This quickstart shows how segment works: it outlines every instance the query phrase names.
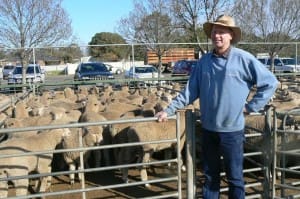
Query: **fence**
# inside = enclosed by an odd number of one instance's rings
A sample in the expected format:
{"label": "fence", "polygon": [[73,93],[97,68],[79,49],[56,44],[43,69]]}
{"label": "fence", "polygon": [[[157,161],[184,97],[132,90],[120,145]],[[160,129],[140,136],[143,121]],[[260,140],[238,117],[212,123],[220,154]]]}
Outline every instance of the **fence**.
{"label": "fence", "polygon": [[[36,151],[31,151],[23,152],[20,156],[20,153],[8,154],[1,154],[0,158],[20,157],[33,156],[41,156],[48,154],[53,154],[73,152],[80,152],[80,169],[73,171],[64,171],[48,173],[44,173],[22,176],[14,176],[14,170],[7,178],[1,175],[0,182],[0,193],[4,191],[3,182],[8,181],[18,182],[15,180],[28,179],[35,179],[50,176],[54,177],[57,176],[73,174],[97,172],[105,171],[135,167],[157,165],[164,165],[172,163],[177,163],[177,174],[173,176],[169,177],[155,179],[139,182],[134,182],[123,184],[115,184],[104,186],[86,187],[84,178],[81,180],[81,189],[66,190],[54,192],[32,194],[27,196],[9,197],[7,198],[21,198],[44,197],[64,195],[78,193],[82,193],[82,198],[86,198],[86,193],[99,190],[112,189],[142,185],[153,183],[151,184],[173,181],[177,181],[177,191],[166,194],[162,196],[153,195],[149,198],[166,198],[175,197],[182,198],[181,179],[182,179],[181,175],[180,156],[181,156],[180,147],[177,147],[177,157],[173,159],[144,163],[137,163],[122,165],[109,166],[93,168],[84,168],[83,156],[83,152],[97,150],[112,149],[118,147],[141,146],[145,144],[176,143],[174,144],[180,145],[181,136],[179,131],[177,132],[176,138],[172,139],[159,140],[155,140],[148,142],[139,142],[127,144],[119,144],[99,146],[89,147],[85,147],[81,145],[77,148],[58,150]],[[156,120],[156,118],[144,118],[142,119],[132,119],[111,121],[105,122],[83,123],[60,125],[45,126],[9,129],[1,129],[0,133],[15,133],[36,130],[42,131],[51,129],[76,128],[99,125],[107,125],[125,123],[147,122]],[[16,170],[22,165],[18,165],[18,160],[9,167],[15,167]],[[181,116],[177,114],[177,125],[179,128],[181,124],[178,122]],[[82,139],[82,135],[78,134],[79,138]],[[20,148],[20,150],[26,150],[26,148]],[[169,119],[174,119],[174,117],[169,117]],[[41,143],[31,143],[34,144],[43,144]]]}
{"label": "fence", "polygon": [[[285,167],[285,155],[299,156],[299,145],[291,151],[286,151],[283,144],[277,142],[278,134],[282,135],[289,134],[299,135],[299,130],[289,130],[285,129],[281,130],[277,127],[277,122],[276,117],[279,113],[274,109],[273,115],[269,109],[265,116],[268,132],[262,132],[258,129],[255,133],[246,135],[246,139],[250,139],[256,137],[265,141],[267,147],[259,150],[255,148],[253,152],[246,152],[244,155],[246,160],[252,163],[251,167],[244,169],[245,176],[251,180],[245,185],[247,193],[247,198],[279,198],[290,197],[299,198],[299,182],[293,182],[287,181],[290,176],[285,173],[292,171],[292,173],[299,175],[298,167],[289,168]],[[190,198],[201,197],[200,183],[203,177],[196,164],[195,143],[195,133],[194,125],[188,125],[194,123],[195,115],[189,115],[187,120],[188,126],[187,133],[186,148],[186,163],[188,168],[186,175],[181,175],[180,167],[177,165],[176,175],[169,177],[142,182],[136,181],[134,183],[126,184],[121,183],[112,185],[97,185],[87,187],[87,183],[83,180],[80,188],[73,188],[70,190],[57,191],[37,194],[19,197],[10,197],[13,198],[29,198],[42,196],[57,197],[60,195],[65,195],[79,193],[82,199],[88,197],[88,193],[101,190],[113,190],[130,186],[139,186],[148,183],[162,183],[172,181],[177,182],[176,191],[160,193],[159,191],[150,197],[153,198],[168,198],[166,197]],[[145,164],[135,163],[137,164],[109,166],[107,167],[85,168],[72,171],[64,171],[42,174],[36,174],[23,177],[31,179],[48,175],[55,176],[67,175],[71,173],[83,173],[87,174],[96,172],[100,172],[112,170],[116,170],[127,167],[131,167],[147,165],[158,165],[172,163],[180,164],[178,160],[181,154],[177,151],[177,157],[173,159],[153,162]],[[13,129],[0,129],[0,134],[7,133],[20,132],[26,130],[45,130],[51,128],[80,128],[85,126],[98,125],[106,125],[124,122],[143,122],[143,119],[133,119],[135,120],[115,121],[88,123],[83,123],[54,126],[45,126],[29,128]],[[33,155],[53,153],[60,153],[70,151],[77,151],[81,152],[81,159],[83,159],[83,151],[89,151],[111,149],[115,147],[125,147],[130,145],[111,145],[87,147],[80,147],[76,149],[68,150],[43,151],[33,152],[25,155]],[[225,178],[225,173],[222,173],[222,183],[221,194],[225,196],[228,190]],[[291,46],[295,48],[295,57],[298,57],[298,43],[292,43]],[[15,177],[1,178],[0,181],[12,180]],[[287,114],[290,115],[298,115],[297,109]],[[276,175],[278,171],[283,172],[279,180]],[[260,163],[254,159],[258,157],[263,160]],[[146,118],[147,121],[155,120],[157,118]],[[166,140],[172,142],[181,142],[177,140]],[[279,164],[278,159],[282,160],[284,164]],[[286,192],[291,189],[296,192]],[[286,140],[284,135],[281,140]],[[139,145],[145,143],[133,143]],[[1,154],[0,158],[6,157]],[[135,49],[134,44],[131,48]],[[295,140],[300,139],[296,136]],[[91,82],[92,85],[97,82]],[[132,64],[135,59],[133,57]],[[22,177],[16,177],[17,179]]]}
{"label": "fence", "polygon": [[[300,130],[293,130],[287,129],[287,121],[292,118],[300,116],[300,109],[293,109],[281,114],[283,114],[283,129],[274,128],[273,137],[273,161],[272,175],[273,173],[272,184],[272,198],[300,198],[300,186],[299,188],[300,182],[299,178],[300,170],[300,153],[299,142]],[[274,109],[274,121],[276,121],[278,113],[277,114],[276,109]],[[292,180],[287,176],[298,176]],[[274,122],[275,126],[277,124]]]}
{"label": "fence", "polygon": [[[150,61],[148,59],[147,54],[147,50],[151,49],[153,53],[157,49],[162,51],[162,60],[168,60],[162,62],[164,68],[172,67],[176,61],[183,58],[168,52],[174,49],[194,49],[194,59],[201,57],[200,49],[205,52],[209,51],[212,47],[210,43],[144,43],[137,43],[133,44],[106,44],[89,46],[65,47],[61,46],[55,47],[49,47],[29,48],[32,50],[26,49],[32,53],[28,55],[28,61],[38,63],[48,71],[59,71],[65,74],[73,74],[78,62],[95,61],[102,61],[122,70],[128,70],[131,65],[152,64],[156,65],[160,64],[152,61],[153,54]],[[264,43],[262,42],[240,42],[237,47],[244,49],[256,56],[260,56],[262,55],[266,56],[270,53],[280,57],[288,57],[295,58],[296,63],[299,65],[299,42]],[[7,49],[2,49],[4,56],[0,61],[0,65],[3,66],[7,64],[11,64],[15,65],[20,63],[20,59],[15,56],[17,51],[21,49]],[[90,53],[92,48],[98,50],[102,56],[95,57]],[[189,54],[189,59],[192,57]],[[72,51],[73,48],[77,50]]]}
{"label": "fence", "polygon": [[[177,157],[173,159],[149,162],[144,164],[138,163],[127,165],[112,165],[93,168],[83,168],[72,171],[61,171],[49,173],[36,174],[27,176],[14,176],[0,179],[2,181],[24,178],[34,179],[39,177],[67,175],[71,173],[85,173],[85,174],[101,172],[120,169],[128,167],[144,166],[165,165],[169,163],[176,163],[177,167],[176,174],[165,178],[152,179],[144,182],[137,181],[127,184],[116,184],[96,186],[87,186],[87,182],[83,180],[80,188],[73,188],[70,190],[65,190],[34,194],[18,197],[9,197],[12,198],[28,198],[44,196],[51,197],[59,197],[59,195],[80,194],[82,198],[89,198],[88,193],[103,190],[112,190],[120,188],[144,185],[148,183],[152,184],[169,182],[173,181],[177,182],[176,191],[161,193],[154,193],[150,198],[167,198],[172,197],[185,198],[190,198],[201,197],[201,187],[199,184],[199,178],[202,178],[199,172],[199,168],[196,163],[196,156],[195,149],[197,146],[195,143],[195,125],[190,125],[195,123],[195,115],[188,113],[187,118],[186,157],[187,174],[183,175],[181,173],[179,160],[181,155],[177,150]],[[246,135],[246,140],[255,138],[262,139],[266,147],[259,150],[254,147],[252,152],[247,151],[244,155],[246,160],[252,163],[250,168],[245,168],[244,173],[245,177],[250,179],[245,185],[247,194],[245,198],[279,198],[278,193],[283,197],[287,196],[285,189],[300,190],[296,187],[291,187],[291,185],[295,186],[299,185],[299,180],[294,182],[288,182],[285,173],[293,169],[292,173],[299,174],[299,167],[287,168],[283,165],[282,167],[271,163],[278,162],[276,159],[279,154],[287,154],[299,155],[299,144],[293,151],[285,152],[277,149],[278,142],[276,140],[276,133],[289,133],[298,134],[299,130],[292,131],[285,129],[285,124],[283,124],[283,130],[279,130],[277,127],[276,115],[281,114],[274,109],[273,115],[270,108],[265,113],[265,118],[268,131],[263,132],[259,129],[251,129],[255,132]],[[133,119],[102,122],[88,123],[80,123],[64,125],[34,127],[30,128],[5,129],[1,129],[0,133],[14,133],[33,130],[42,130],[58,128],[79,128],[94,125],[103,125],[132,122],[143,122],[156,120],[156,118],[146,118],[142,119]],[[87,151],[111,149],[117,147],[138,146],[146,143],[131,143],[129,144],[106,145],[89,147],[81,147],[74,149],[63,150],[39,151],[25,153],[22,155],[39,155],[52,153],[56,154],[58,153],[76,151],[81,152],[81,165],[83,165],[83,152]],[[226,195],[228,190],[225,178],[225,173],[221,174],[223,181],[221,191],[221,195]],[[177,139],[169,140],[157,140],[152,143],[171,142],[175,142],[179,145],[180,139],[177,133]],[[288,197],[299,198],[299,192],[288,192]],[[279,184],[276,175],[278,170],[283,172]],[[299,110],[293,110],[286,115],[299,115]],[[0,159],[9,156],[1,154]],[[261,161],[257,162],[257,156]],[[284,150],[284,146],[279,148]],[[186,182],[182,185],[182,181]]]}

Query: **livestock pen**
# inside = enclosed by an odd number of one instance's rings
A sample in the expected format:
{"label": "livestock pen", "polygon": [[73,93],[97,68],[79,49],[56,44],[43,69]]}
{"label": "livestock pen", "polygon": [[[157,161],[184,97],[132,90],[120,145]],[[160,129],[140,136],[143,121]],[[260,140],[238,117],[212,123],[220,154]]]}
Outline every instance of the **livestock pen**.
{"label": "livestock pen", "polygon": [[[149,144],[149,142],[143,143],[142,142],[117,144],[98,145],[86,147],[81,146],[77,148],[69,149],[60,149],[44,151],[24,152],[23,154],[5,155],[0,152],[0,158],[6,158],[10,156],[17,156],[24,157],[29,155],[34,156],[38,156],[51,153],[56,154],[67,152],[80,152],[80,163],[81,167],[71,172],[66,168],[53,169],[51,173],[30,174],[25,176],[1,177],[0,181],[11,181],[15,179],[27,178],[32,180],[31,186],[34,180],[41,177],[52,176],[52,184],[49,190],[44,193],[36,193],[30,188],[27,196],[14,196],[14,187],[9,183],[9,198],[32,198],[36,197],[59,198],[164,198],[201,198],[201,186],[203,178],[200,165],[197,159],[202,157],[199,151],[199,145],[201,142],[201,132],[197,131],[194,124],[200,123],[196,115],[188,111],[186,128],[186,142],[185,153],[181,153],[179,149],[171,159],[163,159],[161,154],[157,154],[159,157],[146,163],[135,162],[130,164],[123,165],[102,163],[100,166],[84,167],[84,151],[109,150],[117,148]],[[276,194],[279,190],[276,179],[274,177],[278,168],[272,163],[275,156],[275,140],[274,132],[280,132],[277,128],[277,120],[272,118],[274,118],[280,113],[276,111],[272,113],[272,105],[262,113],[266,126],[263,130],[248,126],[246,126],[254,132],[246,134],[246,140],[255,144],[256,137],[263,142],[265,147],[258,149],[254,146],[252,151],[245,151],[245,168],[244,172],[246,184],[246,198],[277,198]],[[64,128],[80,128],[98,125],[111,125],[123,123],[129,123],[150,122],[157,119],[153,117],[146,118],[138,118],[111,120],[99,122],[85,123],[77,123],[57,125],[35,126],[23,128],[0,129],[0,134],[9,134],[34,130],[41,131],[49,129]],[[138,173],[135,168],[142,166],[149,166],[153,171],[149,172],[149,180],[145,181],[141,181]],[[70,186],[68,176],[71,173],[75,174],[84,173],[82,180]],[[120,169],[130,167],[129,176],[130,181],[127,183],[122,182]],[[226,199],[227,189],[228,191],[224,173],[222,173],[222,180],[221,197]],[[176,139],[150,141],[157,144],[167,142],[180,144],[180,140],[178,134]],[[179,160],[181,156],[185,157],[185,163],[187,167],[187,172],[182,172]],[[290,193],[285,195],[296,197],[299,192]],[[156,185],[149,188],[144,188],[145,184]],[[175,164],[175,169],[167,165],[171,163]],[[82,138],[81,132],[78,130],[78,137]],[[283,178],[290,178],[291,176],[282,175]],[[292,130],[295,134],[300,130]],[[287,185],[286,180],[283,186]]]}

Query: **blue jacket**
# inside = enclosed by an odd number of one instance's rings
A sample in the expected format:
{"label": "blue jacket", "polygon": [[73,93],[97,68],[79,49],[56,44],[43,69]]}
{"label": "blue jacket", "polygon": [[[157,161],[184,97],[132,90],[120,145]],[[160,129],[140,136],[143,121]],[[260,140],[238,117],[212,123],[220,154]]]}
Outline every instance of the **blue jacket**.
{"label": "blue jacket", "polygon": [[[241,49],[233,47],[232,46],[227,57],[217,56],[212,53],[208,53],[201,57],[191,74],[186,86],[165,110],[168,115],[173,115],[177,109],[183,108],[187,105],[193,103],[196,99],[200,98],[200,104],[201,120],[203,128],[211,131],[220,132],[225,132],[238,131],[244,129],[245,121],[243,111],[244,107],[250,112],[256,112],[262,109],[267,104],[277,88],[278,82],[273,73],[271,72],[251,54]],[[246,101],[251,89],[254,85],[257,89],[255,94],[251,100],[247,103]]]}

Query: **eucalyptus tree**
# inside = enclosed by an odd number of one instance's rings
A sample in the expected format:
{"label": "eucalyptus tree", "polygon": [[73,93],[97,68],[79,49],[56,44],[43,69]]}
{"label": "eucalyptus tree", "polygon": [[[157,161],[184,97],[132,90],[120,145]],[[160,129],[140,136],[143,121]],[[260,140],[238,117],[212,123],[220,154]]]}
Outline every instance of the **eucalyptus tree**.
{"label": "eucalyptus tree", "polygon": [[26,65],[32,58],[32,49],[35,47],[50,46],[64,40],[68,39],[72,35],[71,21],[68,15],[61,5],[63,1],[59,0],[0,0],[0,46],[4,48],[10,48],[17,49],[17,54],[23,67],[23,83],[27,82],[26,81],[25,77]]}

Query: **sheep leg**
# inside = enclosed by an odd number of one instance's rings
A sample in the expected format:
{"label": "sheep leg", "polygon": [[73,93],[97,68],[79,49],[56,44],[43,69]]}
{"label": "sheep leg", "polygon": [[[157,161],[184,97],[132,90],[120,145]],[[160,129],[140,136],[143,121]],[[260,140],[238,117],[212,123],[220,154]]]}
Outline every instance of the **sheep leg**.
{"label": "sheep leg", "polygon": [[[164,152],[164,159],[171,159],[172,157],[172,151],[169,149],[165,149]],[[172,164],[170,163],[168,163],[168,168],[171,168],[172,166]]]}
{"label": "sheep leg", "polygon": [[96,168],[101,166],[101,150],[97,150],[93,151],[94,160],[95,162],[95,166]]}
{"label": "sheep leg", "polygon": [[41,177],[38,181],[37,179],[38,183],[36,183],[35,191],[38,193],[45,192],[47,188],[47,183],[48,177]]}
{"label": "sheep leg", "polygon": [[[0,181],[0,198],[7,198],[8,194],[8,185],[7,181]],[[1,176],[1,178],[6,178],[6,176]]]}
{"label": "sheep leg", "polygon": [[[69,176],[70,180],[70,184],[73,185],[75,182],[75,174],[74,173],[70,173]],[[72,164],[69,164],[69,171],[75,171],[76,169],[76,165],[74,163],[70,163]]]}
{"label": "sheep leg", "polygon": [[[46,177],[46,185],[45,190],[49,189],[51,186],[52,180],[52,176],[50,175]],[[48,173],[51,173],[52,172],[52,168],[50,164],[48,167]]]}
{"label": "sheep leg", "polygon": [[[143,166],[140,168],[140,172],[141,180],[143,181],[147,181],[148,179],[147,171],[145,166]],[[142,162],[145,163],[149,162],[150,160],[150,152],[145,152],[143,156],[143,158]],[[144,185],[148,188],[152,187],[151,186],[151,185],[147,183]]]}
{"label": "sheep leg", "polygon": [[[50,174],[49,176],[43,177],[42,176],[39,180],[39,185],[36,190],[37,193],[44,192],[49,188],[50,188],[51,184],[52,177]],[[47,172],[50,173],[51,173],[51,166],[48,166],[47,168]]]}
{"label": "sheep leg", "polygon": [[103,153],[104,158],[105,166],[108,166],[112,164],[111,161],[112,163],[110,155],[110,150],[108,149],[104,149],[103,151],[104,155]]}
{"label": "sheep leg", "polygon": [[27,195],[28,186],[29,184],[29,180],[27,179],[18,179],[20,180],[16,180],[12,181],[14,182],[14,185],[16,189],[16,196],[20,196]]}
{"label": "sheep leg", "polygon": [[[39,180],[36,180],[34,188],[35,192],[39,193],[40,192],[44,192],[51,187],[52,176],[50,174],[49,176],[40,178]],[[47,172],[50,173],[51,173],[51,166],[48,166],[48,168]]]}
{"label": "sheep leg", "polygon": [[121,168],[122,178],[122,180],[126,183],[128,183],[129,182],[128,177],[128,168]]}

